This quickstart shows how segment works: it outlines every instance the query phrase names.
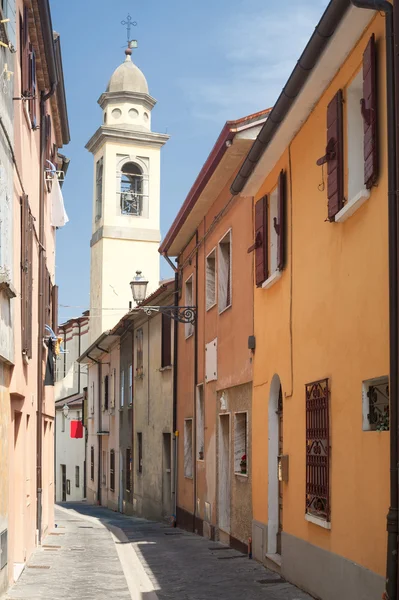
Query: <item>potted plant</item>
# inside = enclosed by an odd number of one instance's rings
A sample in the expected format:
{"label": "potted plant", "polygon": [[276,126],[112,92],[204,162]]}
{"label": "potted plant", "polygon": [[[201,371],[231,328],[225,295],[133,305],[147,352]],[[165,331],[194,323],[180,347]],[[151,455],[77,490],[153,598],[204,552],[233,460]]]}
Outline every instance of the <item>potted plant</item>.
{"label": "potted plant", "polygon": [[247,463],[246,454],[244,454],[241,458],[240,466],[242,475],[247,473]]}

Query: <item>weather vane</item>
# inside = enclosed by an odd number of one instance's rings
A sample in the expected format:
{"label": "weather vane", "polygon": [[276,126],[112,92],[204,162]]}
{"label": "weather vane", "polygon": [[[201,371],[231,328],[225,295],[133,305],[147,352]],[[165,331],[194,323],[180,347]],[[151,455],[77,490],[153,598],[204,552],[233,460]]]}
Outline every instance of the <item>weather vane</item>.
{"label": "weather vane", "polygon": [[129,13],[126,18],[126,20],[121,21],[121,24],[127,28],[127,42],[128,46],[131,41],[130,37],[131,27],[137,25],[137,22],[132,20],[132,18]]}

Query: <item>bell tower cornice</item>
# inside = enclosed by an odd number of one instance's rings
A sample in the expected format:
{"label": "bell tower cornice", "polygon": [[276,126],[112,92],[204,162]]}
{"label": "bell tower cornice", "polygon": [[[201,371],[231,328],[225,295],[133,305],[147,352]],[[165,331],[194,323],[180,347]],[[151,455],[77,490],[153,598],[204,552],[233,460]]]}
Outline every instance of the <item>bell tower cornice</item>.
{"label": "bell tower cornice", "polygon": [[150,131],[141,131],[124,128],[109,127],[101,125],[85,146],[87,150],[94,154],[97,152],[98,148],[102,146],[106,142],[112,142],[126,145],[126,143],[136,143],[140,145],[156,147],[160,148],[169,140],[170,136],[166,134],[155,133]]}

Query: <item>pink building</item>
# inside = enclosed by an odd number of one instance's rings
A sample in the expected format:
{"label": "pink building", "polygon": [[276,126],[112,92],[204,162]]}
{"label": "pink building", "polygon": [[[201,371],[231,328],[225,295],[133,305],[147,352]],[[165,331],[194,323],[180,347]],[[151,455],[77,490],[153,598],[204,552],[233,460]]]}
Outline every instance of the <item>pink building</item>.
{"label": "pink building", "polygon": [[7,0],[2,6],[9,21],[1,33],[3,43],[0,60],[7,62],[10,85],[6,92],[10,101],[5,120],[7,129],[2,141],[9,159],[9,169],[0,170],[12,191],[6,202],[10,208],[7,227],[8,237],[2,239],[8,252],[1,258],[2,276],[0,288],[2,341],[0,353],[0,453],[2,466],[0,476],[0,525],[1,549],[0,592],[18,577],[34,548],[53,524],[54,492],[54,396],[53,388],[54,362],[52,353],[55,347],[45,326],[57,330],[57,288],[54,282],[56,229],[67,222],[60,186],[65,170],[64,158],[57,151],[70,140],[63,79],[59,36],[53,32],[48,0],[33,0],[28,5],[21,0]]}

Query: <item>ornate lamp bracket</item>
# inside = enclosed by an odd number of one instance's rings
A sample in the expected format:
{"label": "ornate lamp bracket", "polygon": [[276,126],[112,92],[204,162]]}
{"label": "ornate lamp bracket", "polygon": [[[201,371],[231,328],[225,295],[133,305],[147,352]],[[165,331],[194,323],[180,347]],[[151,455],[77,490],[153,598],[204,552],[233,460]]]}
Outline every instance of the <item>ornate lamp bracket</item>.
{"label": "ornate lamp bracket", "polygon": [[160,313],[165,314],[174,320],[183,323],[189,323],[194,324],[196,319],[196,307],[192,306],[139,306],[139,308],[145,312],[149,316],[154,313]]}

